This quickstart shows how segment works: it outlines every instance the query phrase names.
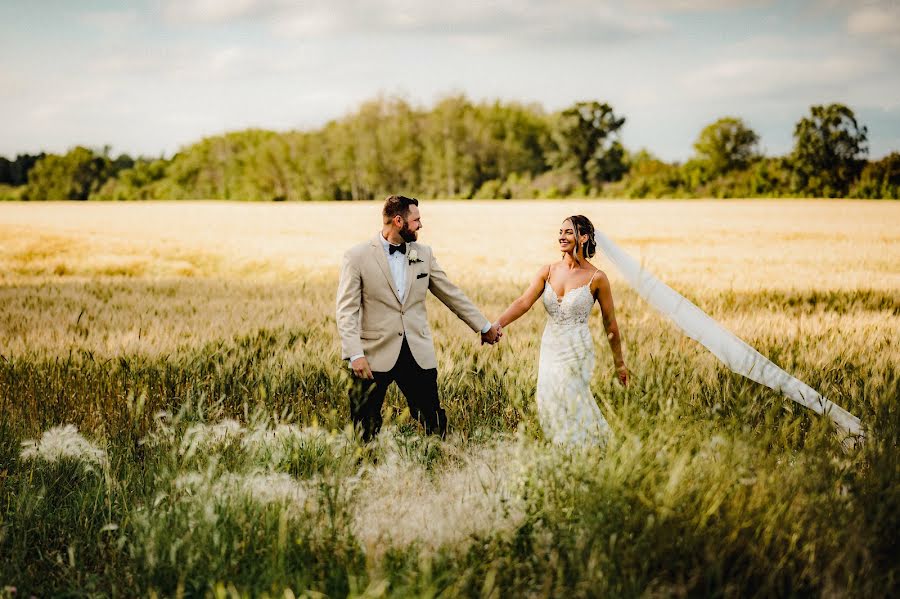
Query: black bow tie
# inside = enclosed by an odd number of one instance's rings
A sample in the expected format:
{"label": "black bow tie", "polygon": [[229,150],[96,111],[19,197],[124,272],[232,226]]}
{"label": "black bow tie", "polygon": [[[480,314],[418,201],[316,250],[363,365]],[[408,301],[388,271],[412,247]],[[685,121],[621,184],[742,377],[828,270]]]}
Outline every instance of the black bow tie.
{"label": "black bow tie", "polygon": [[389,244],[389,255],[393,255],[395,252],[399,252],[405,255],[406,253],[406,243],[401,243],[403,244],[397,245]]}

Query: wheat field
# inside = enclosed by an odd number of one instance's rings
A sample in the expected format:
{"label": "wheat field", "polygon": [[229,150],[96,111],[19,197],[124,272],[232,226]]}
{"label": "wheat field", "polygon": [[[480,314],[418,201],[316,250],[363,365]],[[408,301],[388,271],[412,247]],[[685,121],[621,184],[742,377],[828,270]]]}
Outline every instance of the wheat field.
{"label": "wheat field", "polygon": [[669,201],[422,202],[422,235],[452,279],[493,319],[514,299],[541,265],[557,259],[556,236],[562,218],[581,213],[663,279],[782,367],[861,418],[868,437],[861,446],[844,450],[827,422],[775,393],[733,374],[652,310],[598,257],[594,262],[610,276],[632,384],[625,390],[613,382],[613,365],[596,308],[591,319],[598,359],[592,387],[615,433],[606,450],[568,451],[545,444],[535,416],[534,391],[543,309],[537,306],[507,330],[501,345],[481,348],[475,335],[435,300],[428,307],[439,360],[439,387],[452,431],[446,442],[421,434],[396,391],[386,401],[387,427],[376,442],[363,446],[348,429],[347,368],[341,364],[334,320],[334,296],[342,251],[380,229],[377,203],[254,204],[236,203],[7,204],[0,206],[0,595],[203,596],[534,596],[890,596],[898,593],[900,509],[900,377],[900,204],[886,202],[756,201]]}

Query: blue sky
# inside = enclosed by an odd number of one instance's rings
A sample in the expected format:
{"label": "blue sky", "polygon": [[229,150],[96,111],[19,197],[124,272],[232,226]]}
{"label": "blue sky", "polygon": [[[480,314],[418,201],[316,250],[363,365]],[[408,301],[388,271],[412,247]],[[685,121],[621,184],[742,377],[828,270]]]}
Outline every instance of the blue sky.
{"label": "blue sky", "polygon": [[203,0],[100,1],[0,0],[0,156],[41,150],[61,152],[74,145],[112,146],[114,153],[168,155],[204,136],[253,126],[280,130],[313,128],[346,113],[379,94],[400,96],[427,107],[446,94],[462,92],[471,98],[536,102],[553,111],[585,98],[606,101],[627,118],[622,141],[631,149],[646,148],[669,161],[689,158],[694,140],[702,126],[726,114],[741,117],[760,134],[762,147],[769,155],[789,152],[794,123],[817,103],[844,102],[869,127],[870,155],[876,158],[900,149],[900,0],[811,0],[779,2],[756,0],[634,0],[627,2],[572,0],[501,0],[474,2],[423,0]]}

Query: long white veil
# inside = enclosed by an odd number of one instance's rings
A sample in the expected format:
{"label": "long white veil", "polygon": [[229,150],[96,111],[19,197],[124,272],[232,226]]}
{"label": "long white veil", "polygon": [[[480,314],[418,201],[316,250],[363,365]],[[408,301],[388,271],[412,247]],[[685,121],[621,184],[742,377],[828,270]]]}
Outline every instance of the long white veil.
{"label": "long white veil", "polygon": [[662,282],[601,232],[595,231],[595,238],[598,246],[627,282],[645,300],[674,323],[689,337],[703,345],[731,370],[765,386],[781,392],[794,401],[820,414],[829,415],[840,434],[863,437],[860,419],[835,404],[804,383],[783,370],[713,319],[694,304]]}

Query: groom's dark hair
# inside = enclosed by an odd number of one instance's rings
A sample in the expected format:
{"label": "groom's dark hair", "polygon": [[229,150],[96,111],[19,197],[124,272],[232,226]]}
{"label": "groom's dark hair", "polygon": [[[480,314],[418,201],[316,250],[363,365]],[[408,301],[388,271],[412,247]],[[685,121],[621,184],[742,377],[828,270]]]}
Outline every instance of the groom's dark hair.
{"label": "groom's dark hair", "polygon": [[409,208],[412,204],[418,206],[419,203],[417,199],[398,195],[389,195],[385,200],[383,210],[383,216],[385,224],[389,223],[395,216],[399,215],[403,218],[406,219],[409,212]]}

